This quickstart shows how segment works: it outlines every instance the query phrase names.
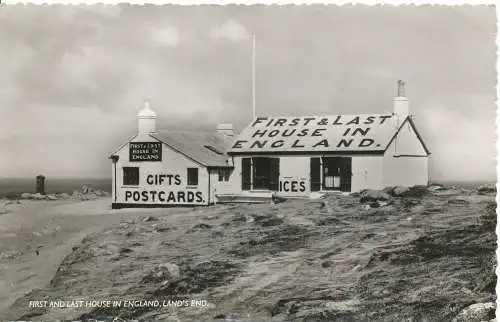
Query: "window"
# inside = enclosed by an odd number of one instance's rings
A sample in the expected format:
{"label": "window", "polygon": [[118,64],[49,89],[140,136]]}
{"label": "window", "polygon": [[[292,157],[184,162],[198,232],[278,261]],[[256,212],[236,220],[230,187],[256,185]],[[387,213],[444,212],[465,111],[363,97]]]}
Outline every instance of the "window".
{"label": "window", "polygon": [[198,168],[188,168],[187,171],[187,184],[190,186],[194,186],[198,185]]}
{"label": "window", "polygon": [[229,181],[230,173],[231,173],[230,169],[226,168],[221,168],[219,169],[218,170],[218,180],[219,182],[226,181],[226,182]]}
{"label": "window", "polygon": [[139,168],[137,167],[123,167],[123,184],[126,185],[139,185]]}

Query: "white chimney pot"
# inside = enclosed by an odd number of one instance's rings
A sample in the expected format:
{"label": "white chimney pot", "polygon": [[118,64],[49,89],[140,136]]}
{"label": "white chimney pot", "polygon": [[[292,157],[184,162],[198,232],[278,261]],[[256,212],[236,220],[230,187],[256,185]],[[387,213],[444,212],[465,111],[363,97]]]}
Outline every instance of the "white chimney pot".
{"label": "white chimney pot", "polygon": [[144,104],[144,108],[139,111],[137,115],[138,125],[138,130],[139,134],[145,134],[156,133],[156,113],[151,109],[149,101],[145,101]]}
{"label": "white chimney pot", "polygon": [[410,115],[409,101],[405,96],[405,89],[404,87],[405,83],[399,79],[398,84],[398,91],[397,95],[393,100],[393,112],[395,121],[395,125],[398,126]]}

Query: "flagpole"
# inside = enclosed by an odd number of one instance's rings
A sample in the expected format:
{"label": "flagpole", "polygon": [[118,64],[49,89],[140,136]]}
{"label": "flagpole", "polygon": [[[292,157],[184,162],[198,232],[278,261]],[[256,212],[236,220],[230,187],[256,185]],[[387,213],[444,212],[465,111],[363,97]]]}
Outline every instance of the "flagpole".
{"label": "flagpole", "polygon": [[255,76],[255,34],[252,34],[252,116],[254,120],[256,117],[256,95]]}

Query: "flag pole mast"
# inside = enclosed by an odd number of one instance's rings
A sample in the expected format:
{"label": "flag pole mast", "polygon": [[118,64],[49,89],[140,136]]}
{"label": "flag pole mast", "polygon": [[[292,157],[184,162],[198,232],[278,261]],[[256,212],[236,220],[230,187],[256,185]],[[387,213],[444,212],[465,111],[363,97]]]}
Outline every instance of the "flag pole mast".
{"label": "flag pole mast", "polygon": [[254,120],[256,117],[256,95],[255,76],[255,33],[253,33],[252,36],[252,116]]}

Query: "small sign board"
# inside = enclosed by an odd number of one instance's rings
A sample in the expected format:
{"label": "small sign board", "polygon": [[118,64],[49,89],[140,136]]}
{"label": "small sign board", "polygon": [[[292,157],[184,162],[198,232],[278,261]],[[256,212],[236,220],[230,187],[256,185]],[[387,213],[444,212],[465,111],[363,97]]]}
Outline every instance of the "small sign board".
{"label": "small sign board", "polygon": [[129,145],[129,162],[138,162],[145,161],[158,162],[162,161],[162,142],[130,142]]}

